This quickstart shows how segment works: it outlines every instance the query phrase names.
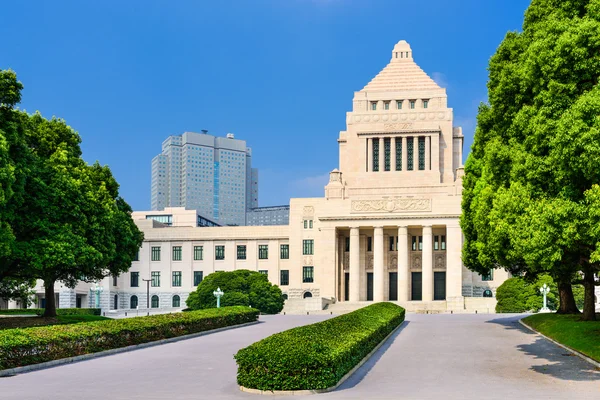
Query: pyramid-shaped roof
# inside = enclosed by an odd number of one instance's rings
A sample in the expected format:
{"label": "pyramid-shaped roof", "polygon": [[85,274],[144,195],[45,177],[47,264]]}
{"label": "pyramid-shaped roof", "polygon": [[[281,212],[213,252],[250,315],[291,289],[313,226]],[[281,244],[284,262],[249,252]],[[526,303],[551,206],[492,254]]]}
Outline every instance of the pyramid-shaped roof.
{"label": "pyramid-shaped roof", "polygon": [[402,40],[395,45],[392,54],[392,58],[388,65],[375,76],[361,91],[365,91],[369,92],[376,91],[395,91],[416,90],[443,89],[438,85],[414,62],[410,46],[406,41]]}

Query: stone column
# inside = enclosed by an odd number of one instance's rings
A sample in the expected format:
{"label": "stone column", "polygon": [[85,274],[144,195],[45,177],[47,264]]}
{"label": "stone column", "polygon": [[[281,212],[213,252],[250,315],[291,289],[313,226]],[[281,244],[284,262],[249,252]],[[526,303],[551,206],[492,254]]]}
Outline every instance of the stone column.
{"label": "stone column", "polygon": [[459,226],[447,226],[446,229],[446,251],[447,255],[446,262],[446,295],[448,299],[450,298],[462,296],[462,262],[461,258],[462,240],[462,232]]}
{"label": "stone column", "polygon": [[425,139],[425,170],[431,170],[430,159],[430,155],[431,145],[430,147],[431,140],[430,136],[426,136]]}
{"label": "stone column", "polygon": [[433,301],[433,251],[432,228],[429,224],[429,226],[423,226],[423,237],[422,260],[422,301]]}
{"label": "stone column", "polygon": [[345,294],[345,267],[346,269],[345,260],[345,247],[344,249],[345,241],[345,236],[339,235],[338,238],[338,245],[337,249],[339,261],[339,270],[340,268],[339,274],[340,278],[339,279],[339,294],[338,301],[346,301]]}
{"label": "stone column", "polygon": [[384,290],[384,250],[383,227],[374,227],[373,252],[374,256],[373,271],[373,298],[374,302],[381,302],[384,298],[383,294]]}
{"label": "stone column", "polygon": [[390,138],[390,171],[395,171],[396,161],[396,150],[395,152],[396,146],[396,138],[391,137],[393,138]]}
{"label": "stone column", "polygon": [[408,258],[408,231],[406,226],[400,226],[398,229],[398,301],[405,302],[409,300],[409,294],[408,290],[410,277],[410,272]]}
{"label": "stone column", "polygon": [[407,171],[407,164],[408,166],[407,159],[407,139],[404,135],[401,139],[402,141],[402,171]]}
{"label": "stone column", "polygon": [[350,281],[349,300],[353,302],[359,301],[360,283],[360,255],[359,232],[359,228],[354,228],[350,228]]}
{"label": "stone column", "polygon": [[371,138],[367,138],[366,140],[367,150],[367,166],[366,171],[368,172],[372,172],[373,170],[372,166],[373,164],[373,158],[372,160],[373,155],[372,144],[373,142]]}

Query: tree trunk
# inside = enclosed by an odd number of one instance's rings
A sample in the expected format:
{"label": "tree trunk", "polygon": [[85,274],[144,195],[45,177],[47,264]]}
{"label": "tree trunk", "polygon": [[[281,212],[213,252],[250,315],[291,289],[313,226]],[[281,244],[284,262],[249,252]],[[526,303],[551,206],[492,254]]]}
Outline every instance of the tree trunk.
{"label": "tree trunk", "polygon": [[576,304],[573,293],[572,288],[570,281],[558,281],[558,286],[560,301],[559,309],[557,311],[558,314],[579,314],[580,312]]}
{"label": "tree trunk", "polygon": [[585,290],[584,297],[584,305],[583,312],[581,320],[586,321],[596,321],[595,306],[594,296],[595,294],[595,285],[594,274],[591,269],[584,270],[583,285]]}
{"label": "tree trunk", "polygon": [[54,285],[54,281],[44,281],[45,289],[45,310],[43,316],[46,317],[56,317],[56,307],[55,300]]}

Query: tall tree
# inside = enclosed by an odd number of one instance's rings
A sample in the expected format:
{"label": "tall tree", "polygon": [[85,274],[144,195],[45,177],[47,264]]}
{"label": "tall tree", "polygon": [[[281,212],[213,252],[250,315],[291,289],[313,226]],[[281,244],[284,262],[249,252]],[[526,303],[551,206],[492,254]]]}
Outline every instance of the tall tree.
{"label": "tall tree", "polygon": [[514,273],[523,273],[533,276],[547,271],[559,285],[562,312],[577,312],[570,284],[575,281],[583,283],[586,291],[583,316],[586,321],[595,319],[593,299],[594,276],[600,269],[600,232],[598,228],[598,187],[600,180],[600,92],[598,86],[600,71],[600,0],[533,0],[526,13],[522,32],[509,32],[490,61],[489,68],[488,95],[489,103],[480,106],[473,148],[465,167],[462,226],[465,236],[463,260],[470,269],[481,272],[501,265]]}
{"label": "tall tree", "polygon": [[54,290],[54,285],[58,280],[68,287],[74,287],[79,280],[91,282],[127,271],[142,242],[143,236],[131,219],[131,209],[118,193],[118,185],[108,168],[96,164],[89,166],[81,157],[80,136],[62,120],[55,118],[47,120],[38,113],[31,116],[19,111],[12,110],[12,118],[18,121],[17,138],[13,142],[23,144],[15,168],[24,178],[24,189],[21,200],[15,204],[9,223],[14,239],[10,254],[0,258],[5,277],[23,279],[40,279],[44,280],[46,303],[45,316],[56,316]]}

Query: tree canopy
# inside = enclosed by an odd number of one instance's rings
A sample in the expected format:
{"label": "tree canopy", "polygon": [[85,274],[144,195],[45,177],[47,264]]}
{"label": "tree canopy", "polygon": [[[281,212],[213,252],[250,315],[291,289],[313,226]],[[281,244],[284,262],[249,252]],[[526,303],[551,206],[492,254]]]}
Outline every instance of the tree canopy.
{"label": "tree canopy", "polygon": [[259,309],[262,313],[273,314],[280,312],[283,308],[284,301],[281,290],[278,286],[271,284],[268,280],[267,275],[255,271],[243,270],[237,270],[229,272],[217,272],[209,274],[198,286],[195,292],[191,292],[186,302],[188,308],[195,309],[216,308],[216,297],[212,294],[218,287],[224,292],[220,305],[225,306],[244,305]]}
{"label": "tree canopy", "polygon": [[38,113],[30,115],[13,108],[20,97],[16,75],[10,71],[0,71],[0,90],[7,90],[0,94],[0,153],[4,142],[7,154],[0,164],[0,182],[7,181],[5,192],[10,196],[10,201],[0,202],[0,234],[8,239],[0,249],[0,278],[4,283],[9,280],[25,281],[33,279],[43,279],[46,290],[46,315],[55,315],[54,282],[61,281],[68,287],[74,287],[79,280],[91,282],[127,271],[143,240],[143,236],[131,219],[131,208],[118,194],[119,187],[109,168],[98,164],[89,165],[81,158],[80,135],[59,118],[45,119]]}
{"label": "tree canopy", "polygon": [[468,268],[480,272],[501,266],[514,273],[523,273],[534,276],[547,271],[562,289],[561,304],[568,299],[562,294],[571,290],[570,284],[581,276],[585,289],[584,319],[594,319],[594,274],[600,270],[600,106],[600,0],[533,0],[526,13],[522,32],[509,32],[489,62],[488,103],[480,106],[472,151],[465,165],[465,172],[461,224],[465,237],[462,259]]}

